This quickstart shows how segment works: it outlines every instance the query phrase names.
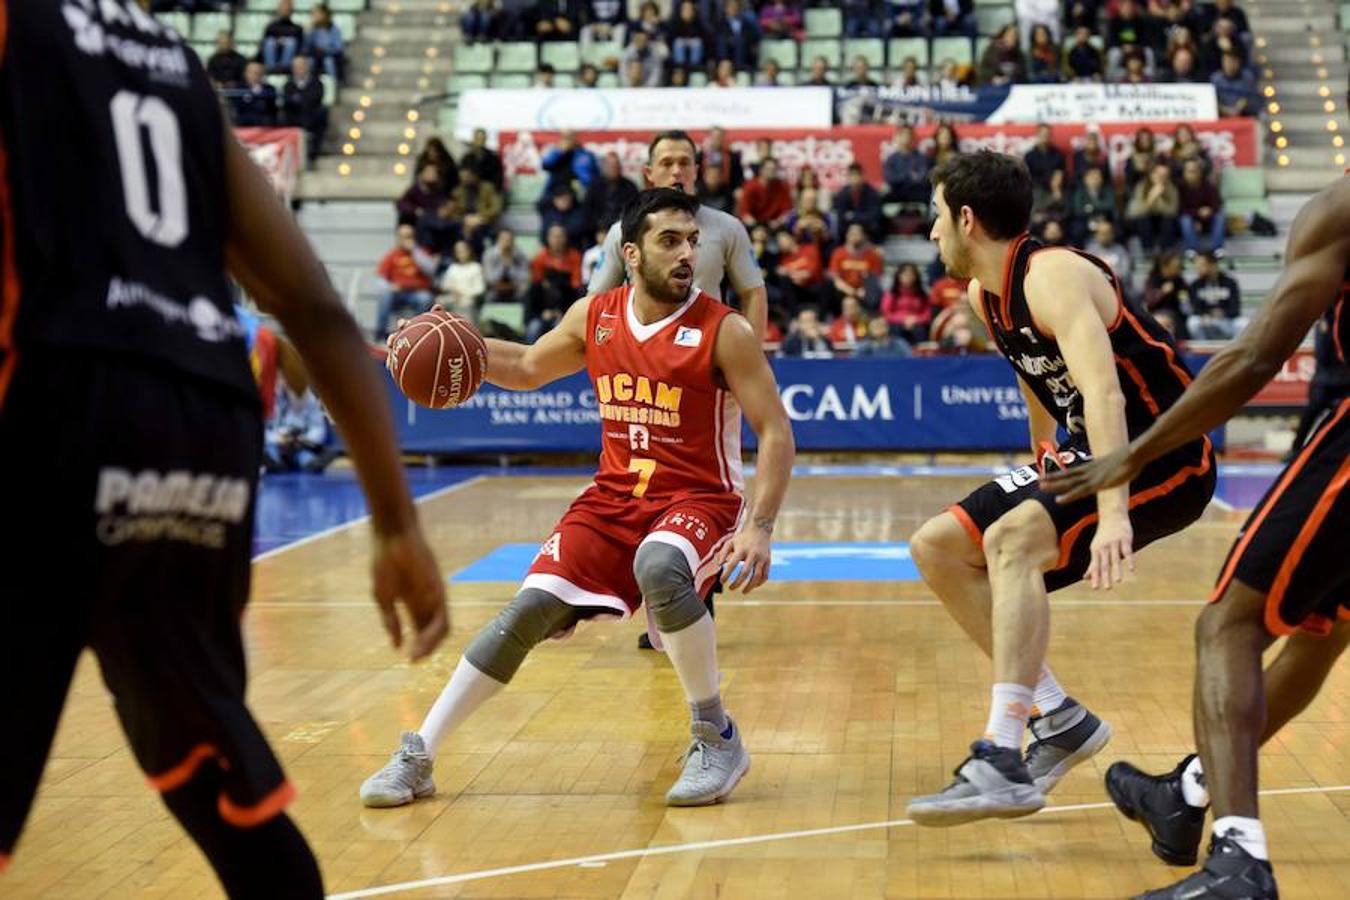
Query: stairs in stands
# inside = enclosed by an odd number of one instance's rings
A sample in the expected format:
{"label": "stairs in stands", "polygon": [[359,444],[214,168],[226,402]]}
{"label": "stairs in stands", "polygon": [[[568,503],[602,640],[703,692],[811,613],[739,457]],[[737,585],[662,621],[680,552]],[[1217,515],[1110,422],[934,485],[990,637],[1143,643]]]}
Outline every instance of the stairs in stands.
{"label": "stairs in stands", "polygon": [[1347,73],[1345,27],[1350,27],[1350,21],[1343,22],[1340,8],[1331,0],[1247,0],[1243,5],[1255,36],[1254,59],[1259,69],[1263,108],[1261,123],[1268,187],[1273,192],[1315,192],[1342,173],[1350,153],[1344,146],[1350,126],[1346,113]]}

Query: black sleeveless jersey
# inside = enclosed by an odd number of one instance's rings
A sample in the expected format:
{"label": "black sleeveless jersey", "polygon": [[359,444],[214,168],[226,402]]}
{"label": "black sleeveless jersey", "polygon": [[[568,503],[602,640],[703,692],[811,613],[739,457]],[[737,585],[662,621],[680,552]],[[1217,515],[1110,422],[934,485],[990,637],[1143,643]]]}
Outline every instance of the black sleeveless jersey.
{"label": "black sleeveless jersey", "polygon": [[1350,395],[1350,345],[1350,268],[1347,268],[1337,299],[1318,322],[1314,329],[1314,347],[1316,370],[1313,381],[1317,398],[1324,403],[1335,404]]}
{"label": "black sleeveless jersey", "polygon": [[[1058,343],[1038,330],[1027,303],[1023,282],[1033,254],[1046,246],[1025,234],[1012,242],[1004,272],[1001,297],[984,290],[982,300],[988,325],[997,345],[1047,411],[1072,435],[1086,435],[1083,399],[1068,370]],[[1176,402],[1193,377],[1179,356],[1170,335],[1154,319],[1125,300],[1116,277],[1108,265],[1090,254],[1074,251],[1097,266],[1115,291],[1121,307],[1108,330],[1121,389],[1125,397],[1127,428],[1131,439],[1148,428],[1158,416]]]}
{"label": "black sleeveless jersey", "polygon": [[257,395],[224,269],[226,222],[223,125],[219,104],[196,54],[174,31],[158,23],[132,0],[0,0],[0,233],[0,390],[19,356],[45,348],[84,349],[149,358],[182,373]]}

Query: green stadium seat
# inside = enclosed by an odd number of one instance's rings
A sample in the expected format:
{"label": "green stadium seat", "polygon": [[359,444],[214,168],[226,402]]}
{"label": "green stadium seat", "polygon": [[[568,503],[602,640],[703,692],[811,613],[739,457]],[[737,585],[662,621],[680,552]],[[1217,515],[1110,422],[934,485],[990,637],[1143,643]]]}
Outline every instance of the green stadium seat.
{"label": "green stadium seat", "polygon": [[708,82],[708,78],[706,73],[700,70],[697,70],[690,73],[689,78],[689,85],[693,87],[701,87],[706,86]]}
{"label": "green stadium seat", "polygon": [[980,35],[975,39],[974,46],[974,61],[982,60],[985,50],[992,41],[991,37],[987,35]]}
{"label": "green stadium seat", "polygon": [[931,57],[933,65],[941,65],[946,59],[951,59],[960,64],[970,64],[973,60],[972,50],[970,40],[963,36],[947,36],[934,38],[932,42]]}
{"label": "green stadium seat", "polygon": [[204,66],[215,52],[214,44],[204,43],[192,43],[192,48]]}
{"label": "green stadium seat", "polygon": [[794,40],[766,40],[761,43],[759,57],[761,64],[771,59],[777,62],[781,69],[796,69],[798,65],[798,42]]}
{"label": "green stadium seat", "polygon": [[487,73],[493,69],[493,48],[486,44],[461,44],[454,47],[452,64],[455,71],[459,73]]}
{"label": "green stadium seat", "polygon": [[914,57],[920,69],[926,69],[929,64],[929,48],[928,41],[920,36],[913,38],[899,38],[891,39],[888,43],[888,65],[893,69],[898,69],[906,58]]}
{"label": "green stadium seat", "polygon": [[864,57],[872,68],[881,68],[885,66],[885,46],[882,40],[878,38],[845,39],[843,50],[844,60],[849,66],[858,55]]}
{"label": "green stadium seat", "polygon": [[525,309],[523,303],[501,302],[489,302],[482,306],[479,313],[479,319],[483,322],[494,322],[522,333],[525,331]]}
{"label": "green stadium seat", "polygon": [[203,42],[214,41],[220,31],[231,31],[230,14],[214,13],[199,13],[192,17],[190,40]]}
{"label": "green stadium seat", "polygon": [[157,15],[156,19],[162,24],[173,29],[181,37],[187,39],[191,32],[191,18],[188,14],[179,12],[165,12]]}
{"label": "green stadium seat", "polygon": [[604,71],[599,74],[597,81],[597,87],[602,88],[619,88],[621,84],[617,73],[608,71]]}
{"label": "green stadium seat", "polygon": [[329,8],[335,13],[358,13],[362,11],[366,8],[366,0],[329,0]]}
{"label": "green stadium seat", "polygon": [[1238,199],[1264,198],[1267,194],[1263,168],[1257,167],[1241,167],[1231,166],[1222,170],[1220,186],[1220,194],[1226,202]]}
{"label": "green stadium seat", "polygon": [[623,46],[616,41],[604,42],[597,41],[590,44],[581,55],[582,63],[588,63],[597,67],[602,67],[610,60],[616,61],[622,56]]}
{"label": "green stadium seat", "polygon": [[337,26],[343,36],[344,41],[350,41],[357,36],[359,29],[357,16],[353,13],[334,12],[332,16],[333,23]]}
{"label": "green stadium seat", "polygon": [[555,75],[554,83],[556,88],[570,88],[575,87],[576,83],[575,73],[559,71]]}
{"label": "green stadium seat", "polygon": [[843,29],[843,18],[842,11],[838,9],[818,8],[809,8],[805,10],[804,19],[805,30],[808,38],[836,38],[842,35]]}
{"label": "green stadium seat", "polygon": [[489,86],[493,88],[500,88],[511,89],[528,88],[532,82],[532,76],[523,72],[493,72],[489,80]]}
{"label": "green stadium seat", "polygon": [[576,42],[551,42],[540,45],[540,62],[550,63],[559,72],[571,72],[577,70],[580,66],[580,56],[579,47]]}
{"label": "green stadium seat", "polygon": [[235,17],[234,28],[234,37],[237,42],[243,41],[260,42],[264,31],[274,16],[270,13],[242,13]]}
{"label": "green stadium seat", "polygon": [[325,106],[331,107],[337,100],[338,87],[336,79],[329,75],[321,74],[319,77],[324,89],[323,94],[323,102]]}
{"label": "green stadium seat", "polygon": [[452,93],[458,93],[468,89],[483,88],[488,87],[487,76],[482,73],[453,73],[449,78],[447,84],[447,90]]}
{"label": "green stadium seat", "polygon": [[508,42],[497,44],[496,69],[502,72],[532,72],[538,67],[538,55],[536,45],[531,42]]}
{"label": "green stadium seat", "polygon": [[778,86],[792,86],[798,83],[798,79],[797,74],[791,70],[783,70],[779,72]]}
{"label": "green stadium seat", "polygon": [[1343,31],[1350,32],[1350,3],[1345,3],[1340,6],[1340,24]]}
{"label": "green stadium seat", "polygon": [[827,38],[823,39],[807,39],[802,43],[801,52],[801,67],[808,70],[816,57],[824,57],[831,68],[837,68],[841,65],[842,55],[840,41],[834,38]]}
{"label": "green stadium seat", "polygon": [[280,101],[280,97],[289,78],[287,74],[271,74],[265,76],[266,82],[274,88],[278,95],[278,101]]}
{"label": "green stadium seat", "polygon": [[533,175],[518,174],[511,179],[507,186],[507,201],[509,206],[527,206],[532,207],[542,194],[548,176],[543,174]]}
{"label": "green stadium seat", "polygon": [[1014,9],[1010,4],[1006,6],[983,6],[975,10],[979,35],[995,35],[1006,25],[1015,24],[1016,20]]}

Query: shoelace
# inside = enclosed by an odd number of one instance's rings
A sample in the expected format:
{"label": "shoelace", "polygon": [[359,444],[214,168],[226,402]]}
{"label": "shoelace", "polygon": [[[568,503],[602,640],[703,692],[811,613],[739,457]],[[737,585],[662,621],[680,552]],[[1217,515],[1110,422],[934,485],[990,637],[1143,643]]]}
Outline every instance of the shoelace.
{"label": "shoelace", "polygon": [[699,759],[698,762],[700,768],[705,770],[710,767],[710,762],[708,752],[709,744],[701,739],[695,738],[686,752],[682,761],[687,762],[697,755]]}

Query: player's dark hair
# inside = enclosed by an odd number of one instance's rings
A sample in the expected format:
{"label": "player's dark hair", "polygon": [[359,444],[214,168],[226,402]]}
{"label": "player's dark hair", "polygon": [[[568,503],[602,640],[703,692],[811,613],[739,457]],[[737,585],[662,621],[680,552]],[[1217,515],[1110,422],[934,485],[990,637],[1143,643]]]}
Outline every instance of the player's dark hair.
{"label": "player's dark hair", "polygon": [[673,129],[657,133],[649,142],[648,153],[648,160],[650,165],[656,146],[661,142],[667,140],[683,141],[688,143],[693,153],[697,154],[698,148],[694,140],[685,130]]}
{"label": "player's dark hair", "polygon": [[652,214],[666,210],[675,210],[684,212],[693,218],[697,214],[699,202],[696,198],[676,189],[663,187],[643,190],[625,206],[621,219],[621,244],[634,243],[640,245],[649,227],[649,219]]}
{"label": "player's dark hair", "polygon": [[986,150],[973,153],[955,155],[931,171],[930,180],[934,186],[943,186],[946,204],[955,218],[962,207],[969,207],[992,239],[1007,240],[1027,231],[1032,203],[1032,182],[1025,164],[1018,158]]}

